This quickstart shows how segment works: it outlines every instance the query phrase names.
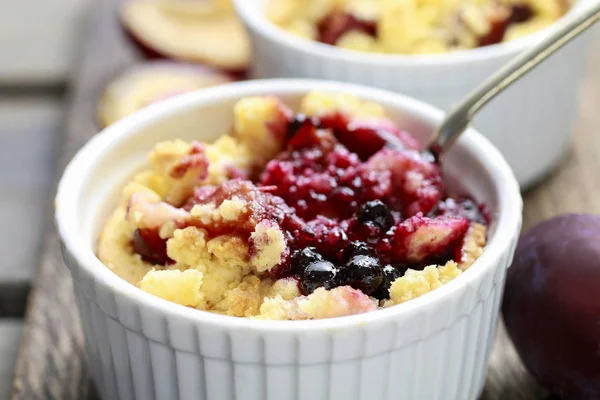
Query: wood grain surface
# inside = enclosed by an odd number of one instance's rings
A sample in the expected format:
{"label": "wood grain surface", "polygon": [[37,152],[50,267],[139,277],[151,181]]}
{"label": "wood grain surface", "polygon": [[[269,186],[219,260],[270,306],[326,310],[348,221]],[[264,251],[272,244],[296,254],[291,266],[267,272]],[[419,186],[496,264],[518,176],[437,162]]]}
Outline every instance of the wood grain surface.
{"label": "wood grain surface", "polygon": [[[12,400],[31,400],[46,399],[77,400],[98,399],[84,359],[84,341],[75,305],[70,278],[62,262],[54,229],[49,225],[45,240],[45,252],[29,303],[24,334],[19,353],[13,388]],[[600,113],[596,109],[600,101],[600,55],[590,49],[587,78],[582,86],[580,114],[574,130],[573,146],[562,164],[536,188],[525,194],[525,228],[545,218],[567,212],[587,212],[600,213],[600,179],[595,174],[600,168],[600,135],[595,133],[600,125]],[[109,79],[135,60],[135,55],[124,39],[114,14],[116,0],[95,0],[82,29],[79,64],[71,80],[71,96],[62,153],[57,169],[59,173],[77,149],[98,130],[95,120],[95,105],[102,88]],[[547,397],[523,368],[501,324],[500,324],[482,400],[535,400]],[[598,37],[594,42],[600,43],[600,34],[598,30],[592,34]]]}

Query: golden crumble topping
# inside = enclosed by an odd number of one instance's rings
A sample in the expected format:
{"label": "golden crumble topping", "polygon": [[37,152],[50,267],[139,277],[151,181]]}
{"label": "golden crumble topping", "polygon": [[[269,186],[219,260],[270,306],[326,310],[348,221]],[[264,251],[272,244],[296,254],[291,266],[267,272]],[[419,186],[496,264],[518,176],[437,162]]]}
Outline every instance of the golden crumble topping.
{"label": "golden crumble topping", "polygon": [[468,49],[513,40],[527,35],[551,25],[565,14],[571,6],[573,0],[326,0],[269,0],[266,16],[272,23],[301,38],[318,41],[345,49],[357,51],[402,54],[440,53],[460,49]]}
{"label": "golden crumble topping", "polygon": [[433,266],[426,267],[421,271],[417,271],[409,269],[404,275],[393,282],[390,289],[390,300],[384,304],[388,306],[402,303],[423,295],[439,287],[460,275],[461,271],[455,262],[451,261],[445,265],[437,267]]}
{"label": "golden crumble topping", "polygon": [[[452,216],[452,223],[442,223],[419,214],[400,223],[398,230],[403,230],[405,251],[401,256],[409,262],[420,263],[435,246],[446,246],[459,240],[461,259],[439,266],[431,265],[419,270],[409,269],[396,279],[390,281],[388,301],[347,284],[326,289],[321,286],[308,292],[298,275],[280,272],[293,256],[290,243],[318,233],[335,222],[320,215],[307,224],[296,217],[287,220],[295,211],[284,200],[271,193],[280,187],[271,185],[258,186],[250,180],[260,170],[286,169],[269,161],[279,159],[288,138],[288,129],[293,113],[278,99],[271,97],[256,97],[242,100],[234,108],[233,132],[210,143],[186,142],[177,139],[158,143],[149,155],[147,168],[135,176],[124,188],[117,207],[107,220],[99,239],[97,254],[100,260],[116,274],[146,292],[180,305],[232,316],[271,320],[298,320],[336,317],[366,312],[401,303],[422,295],[457,277],[479,257],[486,243],[486,225]],[[342,115],[379,124],[387,129],[391,126],[381,106],[349,95],[315,92],[307,95],[300,104],[300,111],[308,116],[323,118],[333,115]],[[426,182],[423,173],[408,175],[403,184],[414,189]],[[348,151],[337,150],[333,163],[359,162],[358,157],[342,159]],[[296,233],[292,233],[291,223],[300,224]],[[365,176],[372,180],[377,170]]]}
{"label": "golden crumble topping", "polygon": [[199,270],[189,269],[184,271],[178,270],[159,270],[151,269],[143,278],[140,283],[140,288],[149,293],[180,305],[192,307],[198,307],[203,305],[202,281],[203,275]]}

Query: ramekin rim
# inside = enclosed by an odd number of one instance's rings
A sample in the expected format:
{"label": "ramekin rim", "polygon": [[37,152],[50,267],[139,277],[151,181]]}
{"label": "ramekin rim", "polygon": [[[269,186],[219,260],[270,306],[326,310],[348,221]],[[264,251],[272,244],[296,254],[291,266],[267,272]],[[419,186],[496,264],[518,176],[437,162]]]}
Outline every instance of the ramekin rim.
{"label": "ramekin rim", "polygon": [[440,67],[483,61],[517,54],[521,51],[538,43],[542,40],[564,20],[565,16],[575,11],[579,11],[582,6],[591,0],[578,0],[564,16],[545,28],[514,40],[477,48],[434,54],[407,55],[401,54],[370,53],[366,56],[361,52],[342,49],[333,46],[310,40],[297,37],[267,20],[261,13],[256,11],[255,0],[233,0],[236,9],[243,21],[255,31],[273,41],[300,52],[313,54],[325,59],[364,65],[380,65],[395,67],[403,66],[408,67]]}
{"label": "ramekin rim", "polygon": [[406,303],[372,312],[343,317],[306,321],[268,321],[226,316],[194,309],[178,305],[149,294],[130,284],[111,271],[97,258],[93,251],[88,251],[87,239],[77,234],[77,219],[71,211],[76,209],[78,194],[85,180],[85,175],[94,165],[94,161],[119,142],[144,127],[187,108],[199,107],[214,101],[264,94],[306,93],[314,89],[352,93],[360,97],[372,97],[383,98],[392,103],[397,103],[397,107],[421,120],[441,120],[443,112],[434,107],[412,98],[383,90],[347,83],[305,79],[269,79],[233,83],[184,94],[158,102],[112,125],[94,136],[79,150],[66,167],[59,183],[55,201],[55,224],[66,249],[77,263],[77,267],[86,271],[95,281],[117,296],[123,296],[140,307],[146,307],[169,316],[176,316],[196,323],[236,329],[287,332],[316,331],[342,329],[374,323],[391,318],[397,314],[409,314],[418,312],[459,292],[496,263],[509,249],[510,244],[518,234],[521,221],[522,201],[517,181],[507,163],[496,148],[484,136],[470,128],[458,143],[473,155],[480,154],[479,160],[487,169],[499,196],[499,209],[496,232],[475,264],[456,279],[429,293]]}

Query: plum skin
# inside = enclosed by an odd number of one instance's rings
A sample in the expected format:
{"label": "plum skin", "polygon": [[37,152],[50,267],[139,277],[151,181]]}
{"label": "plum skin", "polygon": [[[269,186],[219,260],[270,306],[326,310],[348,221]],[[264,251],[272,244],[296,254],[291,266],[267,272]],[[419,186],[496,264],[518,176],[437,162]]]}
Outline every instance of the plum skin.
{"label": "plum skin", "polygon": [[508,332],[524,364],[539,383],[555,394],[567,399],[588,400],[600,399],[600,216],[580,214],[567,214],[543,222],[535,226],[522,236],[519,242],[512,265],[508,272],[502,310]]}

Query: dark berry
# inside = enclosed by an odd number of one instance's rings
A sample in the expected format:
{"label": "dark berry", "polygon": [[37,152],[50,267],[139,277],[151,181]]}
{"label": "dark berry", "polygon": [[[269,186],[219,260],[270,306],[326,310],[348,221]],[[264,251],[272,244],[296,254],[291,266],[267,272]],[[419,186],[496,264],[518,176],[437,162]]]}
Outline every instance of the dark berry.
{"label": "dark berry", "polygon": [[292,272],[296,275],[301,276],[308,265],[319,261],[323,261],[321,254],[317,253],[315,247],[307,247],[303,249],[295,251],[291,258],[291,268]]}
{"label": "dark berry", "polygon": [[470,221],[479,223],[486,224],[486,220],[479,207],[473,200],[466,198],[461,199],[447,198],[446,200],[439,202],[433,213],[434,216],[440,216],[461,217],[466,218]]}
{"label": "dark berry", "polygon": [[342,253],[342,261],[345,262],[349,261],[353,257],[359,255],[366,255],[366,256],[370,255],[370,250],[369,246],[365,243],[360,241],[354,241],[345,246]]}
{"label": "dark berry", "polygon": [[529,21],[534,17],[535,13],[531,6],[527,4],[514,4],[511,8],[511,15],[508,20],[509,24],[523,23]]}
{"label": "dark berry", "polygon": [[490,27],[489,31],[483,36],[479,38],[478,45],[480,47],[496,44],[502,42],[507,29],[509,25],[509,19],[510,15],[500,12],[492,14],[488,17],[488,20]]}
{"label": "dark berry", "polygon": [[399,270],[388,264],[383,269],[383,276],[382,283],[379,289],[374,294],[375,297],[381,300],[385,299],[389,299],[389,290],[392,284],[395,280],[401,276],[401,272]]}
{"label": "dark berry", "polygon": [[288,125],[288,147],[291,149],[298,149],[316,147],[329,151],[333,146],[335,142],[335,139],[332,133],[328,130],[319,129],[320,123],[317,118],[309,118],[299,113]]}
{"label": "dark berry", "polygon": [[336,286],[336,278],[339,270],[329,261],[316,261],[307,265],[301,277],[300,282],[301,288],[304,294],[310,294],[319,287],[323,287],[326,289],[330,289]]}
{"label": "dark berry", "polygon": [[136,229],[133,235],[133,245],[136,252],[141,255],[142,259],[147,262],[158,265],[164,265],[171,264],[173,261],[168,257],[167,253],[166,240],[161,238],[156,230],[146,229]]}
{"label": "dark berry", "polygon": [[362,206],[357,216],[359,221],[364,224],[372,223],[384,231],[387,231],[393,224],[394,220],[387,206],[381,200],[374,200],[366,203]]}
{"label": "dark berry", "polygon": [[472,221],[484,224],[485,222],[483,216],[482,216],[478,206],[470,199],[466,199],[459,203],[462,210],[461,215]]}
{"label": "dark berry", "polygon": [[359,290],[368,295],[373,293],[381,286],[383,279],[383,269],[378,259],[374,257],[363,255],[359,255],[351,258],[339,272],[338,283],[340,286],[347,285]]}
{"label": "dark berry", "polygon": [[305,123],[313,125],[317,125],[315,119],[307,117],[307,116],[301,113],[297,113],[294,117],[289,123],[288,128],[288,138],[293,137],[305,124]]}
{"label": "dark berry", "polygon": [[372,36],[376,36],[376,24],[374,21],[364,20],[357,17],[349,13],[343,12],[333,12],[321,21],[318,26],[319,34],[319,41],[334,46],[341,36],[350,31],[358,31]]}

